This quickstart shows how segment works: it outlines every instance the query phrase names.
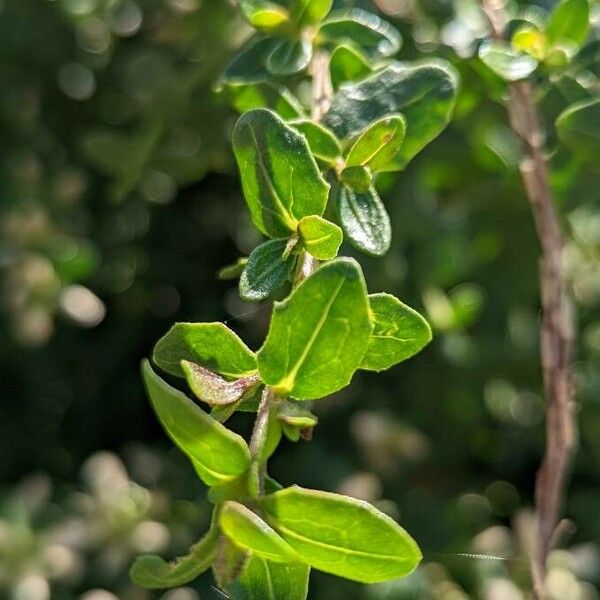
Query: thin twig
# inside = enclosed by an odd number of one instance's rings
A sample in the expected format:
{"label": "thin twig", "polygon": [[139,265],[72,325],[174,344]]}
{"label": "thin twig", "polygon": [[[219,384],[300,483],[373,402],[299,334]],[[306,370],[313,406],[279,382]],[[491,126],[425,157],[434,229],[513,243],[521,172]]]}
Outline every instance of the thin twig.
{"label": "thin twig", "polygon": [[[575,444],[577,427],[574,415],[572,398],[574,390],[571,362],[575,334],[573,326],[571,302],[566,289],[562,258],[564,242],[549,183],[548,167],[543,152],[544,137],[530,82],[525,80],[510,82],[507,106],[511,127],[520,140],[522,151],[520,170],[541,247],[539,274],[542,317],[540,336],[540,350],[547,410],[545,456],[537,474],[535,487],[536,529],[532,570],[535,600],[543,600],[546,595],[544,587],[547,558],[555,543],[562,503]],[[489,18],[495,39],[502,39],[507,21],[503,2],[496,0],[482,0],[483,7]]]}

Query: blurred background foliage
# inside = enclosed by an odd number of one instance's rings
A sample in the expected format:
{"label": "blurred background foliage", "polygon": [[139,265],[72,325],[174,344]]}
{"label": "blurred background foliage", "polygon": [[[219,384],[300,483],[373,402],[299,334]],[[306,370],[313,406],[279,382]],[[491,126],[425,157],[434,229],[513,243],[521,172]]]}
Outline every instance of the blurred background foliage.
{"label": "blurred background foliage", "polygon": [[[258,241],[244,207],[228,141],[235,115],[213,90],[219,72],[249,31],[226,0],[0,0],[0,597],[18,600],[222,599],[208,575],[192,586],[162,594],[133,588],[126,574],[132,557],[143,550],[175,555],[195,540],[209,519],[200,481],[161,432],[144,397],[138,374],[139,361],[172,322],[225,320],[256,348],[266,331],[267,307],[241,303],[234,283],[217,281],[216,270],[250,251]],[[410,579],[367,588],[315,572],[310,597],[319,600],[520,600],[526,598],[533,479],[543,448],[543,408],[538,361],[537,243],[517,170],[518,151],[501,104],[505,86],[475,58],[478,39],[486,35],[486,23],[473,0],[378,0],[375,6],[400,28],[405,41],[399,57],[447,56],[462,73],[462,86],[454,122],[398,176],[379,182],[395,228],[392,249],[386,259],[363,259],[370,291],[388,290],[427,314],[436,332],[434,342],[414,359],[382,375],[361,372],[347,391],[317,405],[322,419],[311,443],[284,446],[271,467],[280,482],[341,491],[372,501],[401,521],[422,545],[426,561]],[[600,5],[592,3],[593,33],[575,64],[538,84],[539,100],[548,129],[553,185],[569,239],[566,256],[580,337],[576,366],[581,437],[566,512],[572,524],[551,560],[550,586],[553,600],[597,600],[600,596],[600,189],[599,162],[570,155],[558,145],[552,122],[567,105],[600,90]],[[520,7],[527,19],[541,18],[554,3],[542,1]]]}

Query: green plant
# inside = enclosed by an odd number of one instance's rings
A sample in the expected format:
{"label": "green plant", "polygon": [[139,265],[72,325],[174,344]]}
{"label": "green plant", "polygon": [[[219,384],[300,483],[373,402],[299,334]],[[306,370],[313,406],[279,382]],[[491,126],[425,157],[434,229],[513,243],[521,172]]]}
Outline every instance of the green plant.
{"label": "green plant", "polygon": [[[432,60],[409,65],[392,60],[400,45],[400,34],[376,16],[357,9],[330,15],[331,0],[297,0],[280,4],[258,0],[243,0],[239,5],[245,17],[260,32],[250,39],[224,72],[219,88],[242,114],[233,130],[233,147],[253,225],[268,238],[247,257],[222,271],[222,277],[238,277],[241,298],[250,301],[286,296],[275,304],[268,333],[262,347],[254,353],[223,323],[178,323],[156,344],[152,361],[167,374],[185,379],[193,395],[211,408],[210,414],[158,376],[146,360],[141,370],[149,399],[165,431],[191,461],[215,507],[210,531],[185,556],[169,564],[157,556],[140,556],[131,568],[131,577],[142,586],[160,588],[181,585],[211,567],[217,584],[235,598],[306,599],[310,567],[367,584],[410,574],[422,557],[416,542],[396,522],[367,503],[336,494],[293,486],[285,489],[267,475],[267,463],[283,435],[293,441],[308,437],[318,418],[310,412],[311,403],[348,386],[356,370],[382,371],[412,356],[430,341],[431,331],[424,318],[389,293],[368,294],[361,268],[355,259],[337,255],[344,238],[364,253],[379,257],[388,251],[391,238],[390,220],[377,191],[377,175],[400,170],[447,126],[454,106],[458,78],[447,64]],[[236,411],[257,412],[249,443],[222,424]],[[312,81],[310,98],[301,99],[308,78]]]}

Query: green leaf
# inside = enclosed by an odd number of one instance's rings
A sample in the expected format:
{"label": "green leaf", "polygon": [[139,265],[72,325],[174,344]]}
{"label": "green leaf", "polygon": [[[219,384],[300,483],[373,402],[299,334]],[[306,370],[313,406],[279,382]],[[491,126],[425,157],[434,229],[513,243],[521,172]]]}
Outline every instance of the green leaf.
{"label": "green leaf", "polygon": [[181,360],[181,366],[188,384],[191,390],[197,398],[211,405],[227,405],[238,401],[245,395],[255,390],[261,384],[260,379],[257,375],[253,375],[229,381],[196,363],[185,360]]}
{"label": "green leaf", "polygon": [[338,185],[335,208],[341,225],[347,238],[359,249],[368,254],[375,256],[384,256],[389,249],[391,242],[391,226],[389,216],[374,187],[363,193],[358,193],[343,185]]}
{"label": "green leaf", "polygon": [[292,11],[292,20],[301,28],[318,24],[329,14],[334,0],[295,0]]}
{"label": "green leaf", "polygon": [[420,550],[408,533],[389,517],[365,502],[337,494],[305,489],[294,486],[264,497],[260,505],[271,525],[309,565],[323,571],[357,581],[368,583],[385,581],[405,576],[414,570],[422,557]]}
{"label": "green leaf", "polygon": [[182,360],[193,362],[221,375],[233,379],[244,377],[256,373],[256,356],[235,333],[222,323],[177,323],[156,343],[153,353],[153,361],[162,369],[168,373],[177,376],[186,377],[181,365]]}
{"label": "green leaf", "polygon": [[277,412],[277,416],[283,423],[295,427],[304,428],[315,427],[319,421],[316,415],[315,415],[302,405],[296,402],[287,400],[280,405]]}
{"label": "green leaf", "polygon": [[556,122],[557,132],[560,139],[571,151],[597,163],[600,152],[600,98],[590,101],[580,102],[572,105],[560,114]]}
{"label": "green leaf", "polygon": [[300,284],[285,301],[275,304],[270,327],[265,343],[258,353],[258,361],[261,377],[266,384],[274,387],[277,393],[303,400],[321,398],[346,386],[363,358],[372,327],[369,318],[365,284],[361,269],[355,260],[348,258],[338,258],[321,266],[309,277]]}
{"label": "green leaf", "polygon": [[407,123],[405,138],[392,168],[400,169],[424,147],[436,137],[447,125],[454,107],[458,80],[457,74],[450,65],[441,61],[430,61],[409,67],[399,64],[393,64],[360,81],[342,86],[334,98],[330,109],[323,119],[323,123],[330,128],[343,140],[357,136],[372,123],[393,113],[402,113]]}
{"label": "green leaf", "polygon": [[369,295],[369,300],[374,326],[366,353],[361,364],[362,369],[377,371],[382,371],[412,356],[421,350],[430,341],[432,336],[429,324],[418,312],[404,304],[392,295],[383,293]]}
{"label": "green leaf", "polygon": [[253,554],[275,562],[296,562],[301,560],[294,550],[268,525],[255,513],[240,503],[228,501],[223,506],[219,514],[219,522],[222,532],[237,545],[252,552]]}
{"label": "green leaf", "polygon": [[312,43],[308,40],[300,39],[298,40],[284,40],[279,43],[268,57],[266,63],[267,70],[272,74],[276,76],[290,76],[301,72],[306,69],[310,62],[312,57]]}
{"label": "green leaf", "polygon": [[336,257],[343,238],[342,230],[336,225],[319,216],[309,216],[303,218],[299,223],[298,229],[303,245],[307,251],[319,260],[328,260]]}
{"label": "green leaf", "polygon": [[305,138],[270,110],[256,109],[243,114],[238,121],[233,132],[233,146],[241,176],[243,189],[255,226],[266,235],[273,237],[285,237],[296,230],[298,220],[305,216],[313,214],[322,215],[326,205],[330,186],[323,178]]}
{"label": "green leaf", "polygon": [[212,566],[213,575],[217,586],[222,589],[227,587],[234,583],[242,574],[250,560],[250,554],[247,550],[240,548],[225,536],[221,535],[218,542],[217,552],[214,560]]}
{"label": "green leaf", "polygon": [[283,6],[267,0],[240,0],[239,6],[243,14],[251,25],[257,29],[269,33],[278,33],[286,30],[290,20],[290,15],[288,10]]}
{"label": "green leaf", "polygon": [[142,374],[147,393],[153,408],[161,424],[171,439],[192,461],[199,475],[207,485],[211,485],[233,479],[246,471],[250,464],[250,453],[244,439],[227,429],[203,411],[181,392],[170,386],[154,373],[148,361],[144,360],[142,364]]}
{"label": "green leaf", "polygon": [[240,49],[238,53],[229,63],[222,74],[220,83],[244,82],[245,83],[265,80],[268,75],[265,65],[268,57],[279,43],[277,38],[267,37],[256,35],[249,39]]}
{"label": "green leaf", "polygon": [[305,136],[311,151],[314,156],[332,166],[340,159],[342,152],[341,144],[332,132],[319,123],[313,121],[308,119],[296,119],[288,123]]}
{"label": "green leaf", "polygon": [[370,59],[391,56],[399,50],[401,43],[401,37],[398,31],[387,22],[381,19],[376,15],[357,8],[336,12],[324,21],[317,32],[317,43],[324,44],[337,44],[342,43],[357,44]]}
{"label": "green leaf", "polygon": [[270,108],[285,119],[291,119],[303,115],[304,111],[300,103],[286,87],[266,81],[248,83],[225,83],[221,86],[221,90],[227,97],[232,106],[240,113],[259,108]]}
{"label": "green leaf", "polygon": [[590,17],[588,0],[564,0],[556,5],[549,17],[545,31],[547,39],[550,44],[555,44],[563,42],[571,42],[580,47],[586,40],[589,28]]}
{"label": "green leaf", "polygon": [[338,89],[342,83],[358,80],[371,74],[372,69],[367,60],[363,57],[361,53],[350,45],[343,44],[336,47],[333,51],[330,58],[330,71],[331,79],[334,90]]}
{"label": "green leaf", "polygon": [[479,47],[479,58],[493,71],[502,78],[508,81],[515,81],[526,78],[537,68],[538,62],[534,57],[529,54],[514,49],[508,42],[497,40],[486,41]]}
{"label": "green leaf", "polygon": [[231,588],[227,590],[233,600],[306,600],[308,592],[308,585],[310,570],[310,566],[300,563],[278,563],[266,560],[257,556],[253,556],[238,583]]}
{"label": "green leaf", "polygon": [[345,167],[340,174],[339,178],[342,183],[349,188],[358,193],[363,193],[368,191],[372,187],[373,181],[372,175],[369,169],[361,165]]}
{"label": "green leaf", "polygon": [[398,153],[403,142],[406,130],[406,121],[402,115],[393,115],[381,119],[375,122],[362,132],[350,148],[346,157],[347,166],[361,165],[369,168],[372,173],[384,171]]}
{"label": "green leaf", "polygon": [[236,279],[240,276],[244,269],[248,261],[248,257],[239,257],[234,263],[223,266],[225,267],[220,268],[217,274],[218,279],[223,280],[231,280]]}
{"label": "green leaf", "polygon": [[214,523],[205,536],[197,543],[191,547],[187,556],[179,557],[168,563],[158,555],[144,555],[136,558],[129,571],[130,578],[136,584],[148,588],[157,589],[174,587],[183,585],[193,580],[210,567],[216,555],[219,530]]}
{"label": "green leaf", "polygon": [[259,301],[267,298],[288,282],[293,272],[297,256],[290,255],[285,260],[283,256],[288,239],[276,239],[266,241],[255,248],[250,255],[248,262],[240,278],[239,285],[240,296],[246,301]]}

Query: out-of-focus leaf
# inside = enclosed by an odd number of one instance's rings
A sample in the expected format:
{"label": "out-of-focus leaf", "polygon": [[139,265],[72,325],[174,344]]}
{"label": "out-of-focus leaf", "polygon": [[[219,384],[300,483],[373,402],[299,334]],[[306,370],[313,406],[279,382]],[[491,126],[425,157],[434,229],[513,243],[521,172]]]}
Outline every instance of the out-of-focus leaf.
{"label": "out-of-focus leaf", "polygon": [[391,56],[399,50],[401,43],[401,37],[399,33],[392,25],[373,14],[358,8],[354,8],[349,10],[337,12],[326,19],[321,25],[317,33],[317,43],[326,44],[357,44],[369,58],[387,57]]}
{"label": "out-of-focus leaf", "polygon": [[395,63],[358,82],[343,85],[334,97],[332,104],[323,121],[325,125],[329,127],[342,139],[348,139],[359,134],[372,123],[383,117],[402,112],[407,124],[405,138],[398,154],[395,159],[393,168],[403,168],[409,160],[438,135],[446,127],[454,108],[458,79],[456,73],[449,64],[438,61],[430,61],[409,67]]}
{"label": "out-of-focus leaf", "polygon": [[294,0],[292,11],[292,18],[296,25],[301,28],[318,24],[329,14],[334,0]]}
{"label": "out-of-focus leaf", "polygon": [[515,81],[526,78],[537,68],[538,62],[534,57],[529,54],[516,50],[508,42],[497,40],[483,42],[479,49],[479,58],[493,71],[502,78],[508,81]]}
{"label": "out-of-focus leaf", "polygon": [[356,165],[352,166],[349,166],[343,169],[339,177],[342,184],[357,193],[365,193],[372,187],[373,179],[371,172],[367,167],[360,165]]}
{"label": "out-of-focus leaf", "polygon": [[305,136],[309,145],[311,151],[316,158],[321,160],[332,166],[338,161],[342,153],[342,149],[340,143],[332,132],[319,123],[308,119],[297,119],[288,123]]}
{"label": "out-of-focus leaf", "polygon": [[299,223],[298,229],[303,245],[309,253],[319,260],[328,260],[335,257],[343,240],[342,230],[336,225],[318,216],[309,216],[303,218]]}
{"label": "out-of-focus leaf", "polygon": [[130,569],[130,577],[135,584],[148,588],[157,589],[174,587],[183,585],[193,580],[210,567],[216,555],[219,530],[214,521],[210,529],[202,539],[191,547],[187,555],[179,557],[168,563],[158,555],[142,555],[136,559]]}
{"label": "out-of-focus leaf", "polygon": [[366,502],[340,495],[292,486],[265,497],[261,500],[260,505],[271,525],[308,564],[320,570],[360,582],[371,583],[390,580],[405,576],[415,569],[422,557],[418,546],[408,533],[388,516],[382,513]]}
{"label": "out-of-focus leaf", "polygon": [[359,51],[349,45],[343,44],[336,47],[331,54],[330,61],[330,71],[331,79],[334,90],[337,90],[342,83],[347,82],[351,82],[362,78],[372,73],[372,69],[368,62]]}
{"label": "out-of-focus leaf", "polygon": [[366,353],[361,364],[362,369],[377,371],[382,371],[412,356],[421,350],[431,339],[431,329],[428,323],[418,312],[404,304],[392,295],[383,293],[369,295],[369,302],[374,326]]}
{"label": "out-of-focus leaf", "polygon": [[248,257],[239,257],[237,261],[231,264],[227,265],[218,270],[217,277],[221,280],[229,280],[236,279],[240,276],[244,269],[248,261]]}
{"label": "out-of-focus leaf", "polygon": [[268,57],[266,62],[266,66],[269,72],[276,76],[290,76],[301,72],[308,66],[312,57],[312,44],[309,40],[302,39],[298,40],[284,40],[279,43]]}
{"label": "out-of-focus leaf", "polygon": [[222,507],[219,513],[219,524],[224,534],[240,547],[251,551],[253,555],[259,556],[274,562],[281,562],[285,563],[302,561],[296,553],[276,532],[255,513],[242,504],[232,501],[228,501]]}
{"label": "out-of-focus leaf", "polygon": [[372,327],[369,317],[365,283],[359,264],[351,258],[337,258],[323,265],[299,285],[285,301],[275,304],[270,327],[265,343],[258,353],[259,368],[263,381],[276,389],[278,393],[302,400],[321,398],[346,386],[363,358]]}
{"label": "out-of-focus leaf", "polygon": [[304,112],[302,105],[286,87],[267,81],[247,82],[222,83],[221,89],[235,109],[240,113],[259,108],[270,108],[285,119],[291,119],[302,116]]}
{"label": "out-of-focus leaf", "polygon": [[204,367],[223,376],[235,379],[251,375],[256,373],[256,360],[255,355],[234,332],[222,323],[176,323],[156,344],[153,353],[153,360],[160,368],[169,373],[181,377],[185,376],[181,366],[181,361],[185,360],[199,364]]}
{"label": "out-of-focus leaf", "polygon": [[258,35],[253,37],[244,44],[233,59],[229,63],[222,74],[221,83],[225,82],[229,83],[236,82],[248,82],[263,81],[268,75],[265,65],[268,57],[279,43],[277,38],[267,37],[262,37]]}
{"label": "out-of-focus leaf", "polygon": [[547,23],[545,32],[549,44],[559,44],[562,42],[571,42],[580,47],[586,39],[589,29],[589,5],[588,0],[562,0],[554,9],[550,15]]}
{"label": "out-of-focus leaf", "polygon": [[600,98],[595,100],[577,103],[569,107],[559,115],[556,124],[558,135],[562,142],[572,151],[597,162],[600,155]]}
{"label": "out-of-focus leaf", "polygon": [[165,431],[176,445],[190,458],[199,475],[207,485],[212,485],[236,478],[247,470],[250,464],[250,452],[243,438],[227,429],[203,411],[181,392],[173,388],[156,375],[146,359],[142,364],[142,374],[147,393],[154,410]]}
{"label": "out-of-focus leaf", "polygon": [[406,122],[402,115],[393,115],[379,120],[372,124],[364,131],[360,135],[352,145],[346,156],[346,164],[350,166],[359,165],[368,167],[373,174],[385,170],[398,153],[404,139],[406,128]]}
{"label": "out-of-focus leaf", "polygon": [[346,236],[357,248],[373,256],[382,256],[388,251],[391,243],[391,226],[389,216],[374,187],[362,193],[358,193],[344,185],[339,185],[337,189],[335,207],[339,221]]}
{"label": "out-of-focus leaf", "polygon": [[296,256],[291,255],[286,258],[283,257],[288,239],[275,239],[266,241],[254,249],[250,255],[248,262],[240,278],[239,285],[240,296],[245,300],[252,301],[259,301],[267,298],[283,286],[291,277],[296,261]]}
{"label": "out-of-focus leaf", "polygon": [[305,216],[314,214],[321,215],[326,206],[330,185],[323,179],[305,138],[270,110],[257,109],[243,114],[236,124],[233,135],[234,152],[237,160],[244,192],[255,226],[266,235],[273,237],[285,237],[296,230],[298,220]]}
{"label": "out-of-focus leaf", "polygon": [[285,30],[290,20],[290,15],[288,10],[282,5],[266,0],[240,0],[239,5],[242,12],[250,24],[257,29],[263,31],[270,33],[277,33]]}

